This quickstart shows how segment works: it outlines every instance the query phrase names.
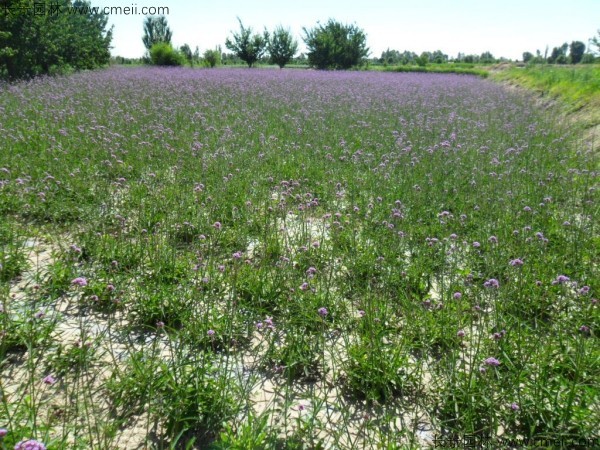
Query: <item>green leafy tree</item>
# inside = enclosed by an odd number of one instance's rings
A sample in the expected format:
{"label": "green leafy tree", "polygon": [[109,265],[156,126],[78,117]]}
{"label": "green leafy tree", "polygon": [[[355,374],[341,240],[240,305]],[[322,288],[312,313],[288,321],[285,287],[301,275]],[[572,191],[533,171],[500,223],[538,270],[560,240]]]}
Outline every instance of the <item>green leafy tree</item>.
{"label": "green leafy tree", "polygon": [[324,25],[319,25],[309,30],[305,28],[303,30],[305,35],[303,39],[308,49],[308,60],[310,65],[319,69],[347,69],[362,63],[369,53],[369,50],[366,45],[366,35],[361,29],[354,25],[345,25],[331,19]]}
{"label": "green leafy tree", "polygon": [[203,54],[204,64],[208,67],[213,68],[221,64],[221,50],[220,45],[214,49],[207,49]]}
{"label": "green leafy tree", "polygon": [[522,56],[523,62],[527,63],[533,60],[534,59],[534,55],[530,52],[524,52]]}
{"label": "green leafy tree", "polygon": [[562,46],[553,48],[551,53],[547,60],[550,63],[565,64],[567,61],[567,55],[566,55],[568,48],[568,44],[564,43]]}
{"label": "green leafy tree", "polygon": [[582,59],[585,52],[586,47],[584,43],[580,41],[573,41],[570,45],[569,51],[570,55],[570,60],[572,64],[576,64],[580,63]]}
{"label": "green leafy tree", "polygon": [[143,24],[144,34],[142,38],[145,47],[149,51],[153,45],[160,42],[171,44],[172,32],[168,25],[165,16],[147,16]]}
{"label": "green leafy tree", "polygon": [[590,47],[595,47],[595,52],[596,54],[600,54],[600,30],[598,30],[597,35],[597,36],[592,37],[590,40]]}
{"label": "green leafy tree", "polygon": [[284,29],[281,25],[274,30],[272,35],[268,41],[267,47],[270,57],[270,62],[277,65],[282,69],[294,56],[298,49],[298,42],[293,38],[289,29]]}
{"label": "green leafy tree", "polygon": [[265,53],[269,39],[268,33],[264,32],[263,35],[252,33],[253,29],[244,27],[242,21],[238,18],[240,29],[239,33],[232,32],[232,40],[228,37],[225,42],[225,46],[242,60],[251,68]]}
{"label": "green leafy tree", "polygon": [[179,50],[183,57],[187,60],[191,67],[193,67],[194,63],[194,59],[192,51],[188,44],[185,44],[181,46]]}
{"label": "green leafy tree", "polygon": [[479,58],[479,62],[483,64],[492,64],[496,62],[496,58],[488,51],[486,51],[481,54]]}
{"label": "green leafy tree", "polygon": [[151,61],[154,65],[165,66],[179,66],[184,64],[185,58],[182,54],[174,49],[173,48],[170,43],[164,42],[157,42],[151,47],[149,52]]}
{"label": "green leafy tree", "polygon": [[[35,3],[36,14],[32,13],[32,2],[25,0],[15,0],[4,5],[0,15],[0,73],[4,78],[14,79],[65,71],[72,69],[91,69],[108,63],[110,59],[110,45],[112,38],[112,29],[107,28],[108,17],[84,1],[58,0],[42,0]],[[76,10],[77,14],[68,14],[64,12]]]}
{"label": "green leafy tree", "polygon": [[424,67],[428,64],[430,60],[430,56],[428,52],[422,52],[422,53],[416,60],[417,65],[420,67]]}

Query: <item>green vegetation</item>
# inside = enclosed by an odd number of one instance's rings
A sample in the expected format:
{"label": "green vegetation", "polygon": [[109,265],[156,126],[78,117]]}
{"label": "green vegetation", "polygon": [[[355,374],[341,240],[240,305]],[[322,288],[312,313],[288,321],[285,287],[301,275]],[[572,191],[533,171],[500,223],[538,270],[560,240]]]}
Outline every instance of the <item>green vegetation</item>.
{"label": "green vegetation", "polygon": [[144,20],[143,27],[144,33],[142,39],[144,45],[149,52],[153,46],[158,43],[164,43],[171,44],[172,32],[168,25],[165,16],[149,16]]}
{"label": "green vegetation", "polygon": [[515,67],[497,72],[492,77],[497,80],[516,84],[538,93],[544,97],[548,96],[559,100],[566,105],[568,110],[572,112],[583,108],[591,112],[587,119],[587,126],[593,126],[600,123],[600,90],[600,65],[557,66],[553,65],[533,65],[524,67]]}
{"label": "green vegetation", "polygon": [[160,66],[179,66],[184,64],[185,60],[185,55],[173,49],[170,43],[164,42],[155,42],[150,49],[149,53],[152,64]]}
{"label": "green vegetation", "polygon": [[434,73],[451,73],[467,75],[475,75],[486,79],[489,75],[489,70],[484,66],[476,66],[472,64],[459,64],[449,63],[447,64],[429,64],[424,66],[414,65],[386,66],[370,66],[371,69],[392,72],[411,72]]}
{"label": "green vegetation", "polygon": [[269,37],[267,45],[269,56],[269,60],[272,64],[276,64],[281,68],[288,64],[297,52],[298,48],[298,42],[293,38],[289,29],[285,29],[279,25]]}
{"label": "green vegetation", "polygon": [[348,69],[354,66],[361,65],[368,54],[369,50],[366,45],[366,36],[363,30],[354,25],[346,25],[331,19],[324,25],[319,25],[311,29],[303,29],[305,35],[304,40],[308,50],[308,62],[310,66],[320,69]]}
{"label": "green vegetation", "polygon": [[537,106],[530,96],[477,77],[448,74],[347,71],[120,68],[0,86],[3,131],[0,135],[0,417],[0,447],[12,448],[25,437],[43,441],[50,450],[139,448],[236,449],[406,449],[469,441],[490,448],[595,448],[599,435],[600,320],[599,209],[597,143],[581,141],[579,130],[560,122],[556,109]]}
{"label": "green vegetation", "polygon": [[232,37],[226,39],[225,44],[226,48],[232,51],[237,56],[247,64],[250,69],[264,54],[266,52],[269,39],[268,33],[265,31],[262,35],[257,33],[253,34],[252,28],[245,28],[240,18],[238,18],[240,29],[238,33],[232,31]]}
{"label": "green vegetation", "polygon": [[[90,11],[88,3],[83,1],[59,0],[37,0],[34,5],[29,0],[15,0],[3,5],[0,14],[0,77],[12,80],[46,74],[66,73],[72,70],[91,69],[105,65],[109,62],[112,30],[107,28],[107,16]],[[33,14],[32,5],[38,13]]]}

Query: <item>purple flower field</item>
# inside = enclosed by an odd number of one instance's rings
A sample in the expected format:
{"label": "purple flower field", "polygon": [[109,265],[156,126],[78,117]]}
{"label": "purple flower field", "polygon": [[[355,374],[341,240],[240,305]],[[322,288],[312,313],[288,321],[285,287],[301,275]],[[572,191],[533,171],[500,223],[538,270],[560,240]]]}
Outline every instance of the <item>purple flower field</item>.
{"label": "purple flower field", "polygon": [[219,69],[112,68],[99,71],[0,86],[0,448],[26,448],[25,440],[47,449],[167,448],[425,448],[471,439],[492,447],[525,447],[551,441],[566,446],[598,444],[600,353],[598,342],[599,233],[597,144],[581,140],[579,131],[562,123],[554,109],[538,106],[533,98],[477,77],[448,74]]}

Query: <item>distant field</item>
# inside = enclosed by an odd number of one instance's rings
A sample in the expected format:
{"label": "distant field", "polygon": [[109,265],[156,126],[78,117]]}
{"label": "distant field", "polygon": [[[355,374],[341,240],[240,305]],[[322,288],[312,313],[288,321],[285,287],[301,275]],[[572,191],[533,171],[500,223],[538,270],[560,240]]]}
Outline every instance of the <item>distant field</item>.
{"label": "distant field", "polygon": [[[600,354],[598,298],[600,275],[597,143],[584,142],[551,108],[536,107],[531,97],[479,77],[454,74],[288,70],[114,68],[107,70],[0,86],[0,424],[7,449],[26,437],[41,440],[51,449],[196,448],[230,449],[332,449],[458,447],[472,441],[491,448],[598,447]],[[575,85],[586,78],[595,88],[572,98],[596,98],[596,68],[572,74]],[[534,69],[514,69],[510,74],[539,75]]]}

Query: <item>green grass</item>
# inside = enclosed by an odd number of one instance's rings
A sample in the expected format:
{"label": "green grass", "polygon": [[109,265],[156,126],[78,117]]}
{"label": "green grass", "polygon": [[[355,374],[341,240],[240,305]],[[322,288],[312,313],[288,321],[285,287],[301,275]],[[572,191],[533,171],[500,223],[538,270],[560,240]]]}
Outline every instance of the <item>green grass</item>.
{"label": "green grass", "polygon": [[411,65],[385,66],[370,66],[370,69],[375,70],[389,72],[408,72],[431,73],[450,73],[468,75],[473,75],[484,78],[488,78],[489,72],[484,66],[477,66],[472,64],[458,63],[448,63],[446,64],[429,64],[425,66]]}
{"label": "green grass", "polygon": [[543,96],[549,96],[555,98],[568,105],[572,111],[583,107],[600,109],[600,65],[591,65],[564,66],[554,65],[534,65],[523,67],[514,67],[494,73],[493,79],[516,84],[532,90]]}

